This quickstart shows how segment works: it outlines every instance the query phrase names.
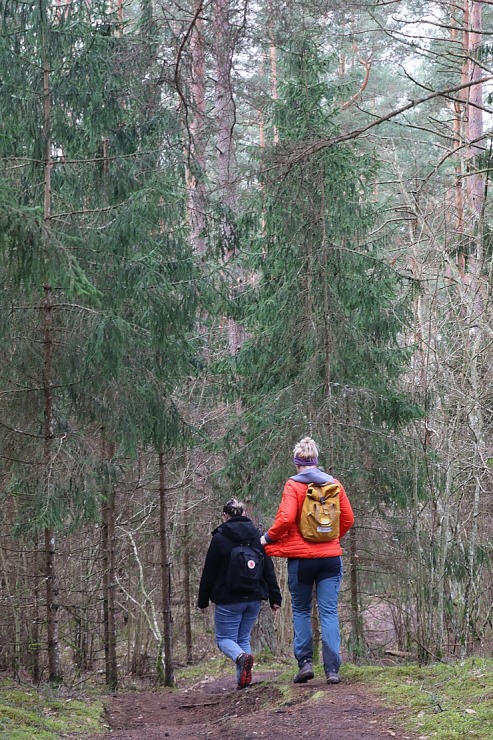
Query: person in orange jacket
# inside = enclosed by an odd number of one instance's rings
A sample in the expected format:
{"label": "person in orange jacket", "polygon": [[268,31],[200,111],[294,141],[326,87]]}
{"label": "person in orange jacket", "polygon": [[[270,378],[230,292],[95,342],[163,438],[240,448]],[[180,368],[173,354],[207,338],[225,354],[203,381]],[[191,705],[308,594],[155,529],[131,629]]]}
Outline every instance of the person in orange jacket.
{"label": "person in orange jacket", "polygon": [[[284,487],[281,501],[273,524],[260,540],[269,556],[288,558],[288,583],[292,605],[294,636],[293,647],[299,670],[294,679],[294,683],[305,683],[314,677],[313,666],[313,642],[311,616],[313,588],[315,584],[322,639],[323,661],[327,684],[340,683],[339,670],[341,664],[338,607],[339,591],[343,573],[340,540],[354,524],[354,517],[350,502],[341,483],[318,468],[318,447],[312,438],[306,436],[294,447],[294,463],[298,474],[289,478]],[[321,485],[332,482],[339,483],[340,519],[340,537],[327,542],[309,542],[303,538],[297,526],[309,483]]]}

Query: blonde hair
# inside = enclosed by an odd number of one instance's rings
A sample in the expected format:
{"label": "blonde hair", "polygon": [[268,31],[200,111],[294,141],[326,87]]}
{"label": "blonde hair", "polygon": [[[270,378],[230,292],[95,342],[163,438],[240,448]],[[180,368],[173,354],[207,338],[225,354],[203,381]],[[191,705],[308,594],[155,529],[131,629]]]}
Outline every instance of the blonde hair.
{"label": "blonde hair", "polygon": [[295,446],[293,451],[294,457],[303,459],[304,460],[310,460],[317,459],[319,454],[317,446],[314,440],[309,437],[305,437],[298,442]]}

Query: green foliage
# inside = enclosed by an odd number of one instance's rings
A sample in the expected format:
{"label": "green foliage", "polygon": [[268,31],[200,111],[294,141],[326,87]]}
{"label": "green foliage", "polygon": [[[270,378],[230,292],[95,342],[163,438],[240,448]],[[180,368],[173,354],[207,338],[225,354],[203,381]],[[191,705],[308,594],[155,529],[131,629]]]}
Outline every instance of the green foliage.
{"label": "green foliage", "polygon": [[[314,45],[304,37],[294,42],[281,61],[283,83],[274,113],[280,141],[267,155],[261,174],[263,185],[257,207],[262,227],[249,238],[253,257],[247,264],[259,275],[255,284],[244,296],[242,309],[249,337],[235,363],[241,377],[240,390],[245,412],[241,420],[241,454],[231,458],[230,474],[241,479],[251,495],[278,487],[289,468],[292,448],[297,438],[311,432],[320,444],[323,465],[331,467],[349,483],[358,483],[381,466],[403,460],[394,434],[423,413],[401,389],[398,382],[410,355],[401,342],[410,316],[397,277],[383,259],[382,245],[367,236],[379,222],[372,196],[372,183],[378,166],[374,156],[356,144],[324,146],[312,153],[312,144],[338,133],[338,93],[330,83],[331,60],[316,54]],[[388,489],[389,498],[395,497],[396,479]]]}
{"label": "green foliage", "polygon": [[68,732],[99,732],[103,704],[99,701],[85,701],[73,698],[59,697],[48,697],[34,689],[26,691],[5,683],[0,689],[0,735],[7,737],[11,740],[29,740],[34,737],[46,740],[53,740]]}
{"label": "green foliage", "polygon": [[[105,3],[78,1],[57,9],[45,3],[27,4],[15,1],[1,4],[0,62],[4,71],[0,85],[0,195],[0,266],[5,277],[5,299],[12,307],[0,325],[5,354],[0,365],[3,416],[17,421],[2,431],[5,448],[17,463],[11,471],[9,492],[17,498],[17,532],[29,532],[47,526],[70,529],[84,517],[94,519],[99,503],[95,453],[87,451],[85,442],[103,426],[108,440],[118,445],[119,453],[134,454],[141,443],[159,450],[181,444],[189,432],[173,399],[176,385],[199,370],[194,337],[199,298],[208,292],[191,254],[185,218],[185,186],[179,125],[175,110],[166,102],[162,86],[153,84],[160,71],[155,65],[149,11],[145,24],[119,28],[117,16]],[[44,421],[50,396],[53,434],[47,437]],[[46,175],[51,183],[47,207]],[[50,348],[50,364],[46,363],[46,347]]]}
{"label": "green foliage", "polygon": [[493,738],[493,716],[492,701],[493,691],[491,659],[473,658],[451,664],[441,663],[425,668],[409,665],[391,668],[345,666],[344,673],[350,681],[362,680],[369,683],[376,692],[385,699],[388,704],[399,708],[397,718],[399,724],[404,725],[412,732],[436,740],[458,740],[465,737],[480,738],[485,740]]}

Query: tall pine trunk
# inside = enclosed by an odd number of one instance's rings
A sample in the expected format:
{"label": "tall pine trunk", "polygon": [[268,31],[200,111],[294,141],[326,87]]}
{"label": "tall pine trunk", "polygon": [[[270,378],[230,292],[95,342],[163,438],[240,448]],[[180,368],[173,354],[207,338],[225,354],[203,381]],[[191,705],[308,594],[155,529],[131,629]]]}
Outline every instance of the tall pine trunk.
{"label": "tall pine trunk", "polygon": [[[467,540],[467,566],[468,576],[465,586],[462,634],[462,654],[467,656],[469,649],[471,614],[473,608],[474,589],[478,586],[476,576],[476,557],[478,542],[478,524],[481,498],[486,470],[487,450],[484,425],[480,368],[484,333],[483,317],[484,313],[483,296],[485,292],[482,275],[484,257],[483,242],[483,227],[485,190],[483,179],[479,173],[480,167],[479,158],[482,152],[483,122],[482,112],[483,100],[482,83],[469,87],[465,103],[466,141],[466,155],[468,162],[468,176],[465,182],[470,244],[467,276],[464,276],[463,293],[467,319],[469,323],[468,376],[470,395],[468,422],[473,438],[473,487],[471,513],[471,525]],[[477,0],[464,0],[463,78],[472,81],[481,78],[482,68],[475,61],[480,51],[482,40],[482,3]]]}
{"label": "tall pine trunk", "polygon": [[191,104],[191,114],[189,128],[189,150],[187,154],[188,164],[186,178],[188,201],[188,216],[190,228],[192,246],[195,254],[203,259],[207,246],[205,235],[206,219],[206,190],[205,186],[206,154],[205,127],[206,117],[205,94],[206,75],[202,12],[203,0],[194,0],[194,16],[195,20],[190,39],[191,65],[191,77],[190,86],[192,99]]}
{"label": "tall pine trunk", "polygon": [[[238,214],[237,162],[234,138],[234,131],[236,123],[236,113],[231,74],[236,40],[234,28],[231,22],[232,11],[230,0],[214,0],[214,51],[216,71],[215,94],[215,117],[218,189],[221,209],[220,238],[225,262],[229,261],[235,254],[237,243],[235,220]],[[241,347],[245,338],[244,328],[233,319],[228,321],[229,350],[231,355],[235,356]],[[232,272],[231,298],[234,302],[236,296],[243,288],[244,277],[241,269],[236,268]]]}

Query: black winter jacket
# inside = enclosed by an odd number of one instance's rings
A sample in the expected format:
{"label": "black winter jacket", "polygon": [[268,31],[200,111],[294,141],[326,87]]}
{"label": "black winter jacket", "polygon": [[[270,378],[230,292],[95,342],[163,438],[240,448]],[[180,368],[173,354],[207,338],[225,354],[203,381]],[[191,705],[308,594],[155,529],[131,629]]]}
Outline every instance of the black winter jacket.
{"label": "black winter jacket", "polygon": [[[216,604],[226,604],[246,601],[269,600],[271,607],[275,604],[281,605],[282,597],[278,586],[273,563],[270,557],[266,555],[260,541],[260,533],[249,518],[242,516],[230,518],[212,532],[212,539],[207,552],[200,583],[197,606],[202,609],[207,607],[210,601]],[[264,553],[264,561],[263,576],[257,593],[243,596],[233,592],[227,587],[226,576],[231,550],[240,543],[248,541],[255,547]]]}

